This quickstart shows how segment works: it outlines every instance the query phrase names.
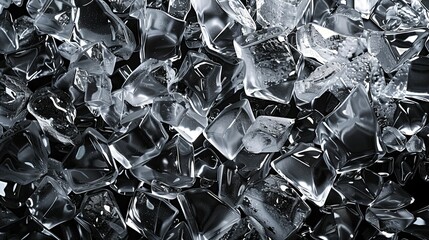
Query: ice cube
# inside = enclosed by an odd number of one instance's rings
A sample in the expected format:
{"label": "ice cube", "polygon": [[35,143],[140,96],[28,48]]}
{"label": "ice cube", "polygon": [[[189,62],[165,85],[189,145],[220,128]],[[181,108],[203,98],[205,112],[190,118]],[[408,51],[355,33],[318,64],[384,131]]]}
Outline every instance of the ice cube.
{"label": "ice cube", "polygon": [[295,28],[303,16],[306,10],[312,2],[309,0],[256,0],[257,22],[263,26],[261,27],[274,27],[276,26],[281,27],[286,30],[287,29],[291,30]]}
{"label": "ice cube", "polygon": [[26,104],[30,96],[31,92],[30,90],[22,80],[15,77],[6,75],[2,75],[0,78],[0,123],[3,127],[7,127],[12,126],[17,122],[21,120],[25,117],[26,111]]}

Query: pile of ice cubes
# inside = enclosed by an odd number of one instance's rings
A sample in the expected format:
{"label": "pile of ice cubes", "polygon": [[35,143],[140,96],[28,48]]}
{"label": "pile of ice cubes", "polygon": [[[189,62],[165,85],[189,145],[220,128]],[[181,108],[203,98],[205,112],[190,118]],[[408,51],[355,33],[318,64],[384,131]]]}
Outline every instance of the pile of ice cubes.
{"label": "pile of ice cubes", "polygon": [[429,239],[429,202],[426,193],[429,188],[429,121],[429,1],[420,0],[90,0],[0,0],[0,239],[152,239],[156,240],[321,239]]}

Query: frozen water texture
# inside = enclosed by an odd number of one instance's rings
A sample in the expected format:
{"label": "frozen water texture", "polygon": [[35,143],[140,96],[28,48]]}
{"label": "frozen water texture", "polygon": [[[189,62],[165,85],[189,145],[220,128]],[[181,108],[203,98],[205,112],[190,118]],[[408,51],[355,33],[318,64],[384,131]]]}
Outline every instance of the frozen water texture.
{"label": "frozen water texture", "polygon": [[26,112],[26,105],[31,93],[30,89],[26,85],[26,83],[19,79],[12,76],[4,75],[0,77],[0,124],[3,126],[13,126],[15,122],[19,121],[23,119]]}
{"label": "frozen water texture", "polygon": [[276,26],[281,27],[285,30],[290,30],[295,28],[303,16],[306,10],[312,2],[311,0],[256,0],[257,22],[263,26],[261,27],[272,27]]}

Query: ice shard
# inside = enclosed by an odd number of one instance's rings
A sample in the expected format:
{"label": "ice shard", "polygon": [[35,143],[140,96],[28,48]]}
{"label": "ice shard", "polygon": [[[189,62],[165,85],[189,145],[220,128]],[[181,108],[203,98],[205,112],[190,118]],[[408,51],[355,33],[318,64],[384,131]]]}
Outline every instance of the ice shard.
{"label": "ice shard", "polygon": [[194,239],[211,239],[222,235],[226,232],[236,223],[240,220],[240,213],[221,200],[213,193],[209,190],[203,189],[193,189],[182,192],[177,196],[182,210],[191,230]]}
{"label": "ice shard", "polygon": [[258,223],[263,226],[263,230],[262,235],[265,235],[274,240],[282,240],[287,238],[293,234],[297,229],[301,227],[304,221],[310,214],[310,208],[299,196],[293,189],[288,186],[286,181],[276,176],[271,175],[263,180],[246,189],[243,195],[241,207],[245,214],[256,219]]}
{"label": "ice shard", "polygon": [[256,0],[256,6],[257,22],[263,26],[261,27],[282,27],[286,31],[290,31],[295,28],[309,6],[309,5],[313,3],[309,0],[285,0],[287,1],[279,0]]}
{"label": "ice shard", "polygon": [[17,122],[23,119],[26,112],[26,104],[29,98],[31,93],[30,89],[26,85],[26,83],[19,79],[13,76],[3,75],[0,78],[0,124],[5,127],[12,126]]}
{"label": "ice shard", "polygon": [[361,16],[365,19],[369,19],[371,14],[372,13],[374,8],[378,1],[379,0],[354,0],[354,7],[357,11],[361,13]]}
{"label": "ice shard", "polygon": [[110,75],[113,73],[116,60],[115,56],[101,41],[96,43],[90,44],[86,46],[80,51],[72,55],[70,59],[70,69],[75,68],[79,68],[88,72],[98,74],[106,73],[106,74]]}
{"label": "ice shard", "polygon": [[414,222],[405,229],[404,232],[410,233],[412,235],[420,239],[426,239],[429,235],[429,227],[428,229],[429,221],[429,207],[427,206],[413,212],[415,218]]}
{"label": "ice shard", "polygon": [[0,12],[0,40],[2,43],[0,46],[0,53],[4,54],[6,53],[10,53],[15,51],[18,50],[19,46],[18,38],[15,27],[13,23],[12,15],[7,11]]}
{"label": "ice shard", "polygon": [[109,149],[108,142],[97,130],[88,127],[82,135],[82,143],[73,148],[63,162],[64,174],[70,186],[75,193],[80,193],[89,191],[112,184],[118,175],[116,164],[112,157]]}
{"label": "ice shard", "polygon": [[398,102],[398,106],[394,114],[394,119],[393,126],[397,128],[402,133],[408,136],[413,135],[420,131],[425,125],[427,120],[427,112],[425,112],[419,103],[415,101],[405,99]]}
{"label": "ice shard", "polygon": [[89,228],[93,236],[103,239],[107,238],[114,239],[126,239],[128,233],[124,219],[121,214],[120,210],[112,193],[107,190],[99,190],[101,191],[90,192],[85,195],[82,201],[79,214],[75,218],[79,223]]}
{"label": "ice shard", "polygon": [[168,9],[168,13],[173,16],[179,19],[184,20],[186,19],[186,17],[191,9],[191,1],[189,0],[173,0],[169,1]]}
{"label": "ice shard", "polygon": [[[338,170],[342,172],[347,171],[355,170],[373,163],[384,154],[379,136],[380,135],[378,123],[371,106],[366,92],[362,86],[358,86],[352,91],[342,104],[335,109],[335,110],[319,123],[316,131],[318,140],[321,144],[322,148],[325,152],[325,156],[330,163]],[[356,141],[362,142],[356,146]]]}
{"label": "ice shard", "polygon": [[425,158],[425,154],[423,153],[413,153],[403,152],[396,157],[394,164],[394,173],[396,177],[398,183],[402,186],[406,184],[414,177],[417,170],[420,164]]}
{"label": "ice shard", "polygon": [[175,135],[170,141],[165,144],[161,153],[157,156],[152,158],[145,163],[136,166],[131,169],[132,174],[138,179],[147,183],[150,183],[155,180],[161,181],[171,187],[180,188],[191,187],[195,181],[194,175],[194,149],[192,145],[179,135]]}
{"label": "ice shard", "polygon": [[[354,36],[358,37],[362,35],[364,30],[364,25],[363,20],[360,13],[354,9],[345,5],[339,5],[336,9],[331,15],[326,17],[323,22],[323,26],[336,32],[348,36]],[[368,0],[363,0],[366,1]]]}
{"label": "ice shard", "polygon": [[419,153],[425,151],[426,149],[424,141],[419,137],[417,135],[413,135],[408,141],[406,144],[406,150],[410,153]]}
{"label": "ice shard", "polygon": [[204,131],[204,135],[209,142],[226,157],[229,159],[233,159],[243,147],[242,138],[244,137],[245,133],[255,119],[252,112],[248,99],[243,99],[223,109],[223,110],[207,127]]}
{"label": "ice shard", "polygon": [[217,179],[219,191],[218,195],[220,199],[221,199],[232,206],[236,205],[244,191],[247,185],[247,181],[240,175],[237,166],[231,161],[227,161],[221,165],[218,169],[218,179]]}
{"label": "ice shard", "polygon": [[382,187],[376,199],[371,203],[371,207],[374,208],[388,210],[396,210],[407,206],[414,202],[414,198],[402,189],[399,185],[392,181],[387,181]]}
{"label": "ice shard", "polygon": [[57,140],[66,144],[73,144],[79,134],[77,127],[74,124],[74,120],[76,116],[76,110],[69,96],[64,92],[60,90],[47,87],[41,88],[32,95],[27,106],[28,111],[36,118],[44,131]]}
{"label": "ice shard", "polygon": [[406,86],[406,96],[412,98],[428,102],[429,100],[429,89],[426,84],[426,77],[428,73],[427,71],[429,64],[429,57],[419,57],[410,61],[410,65],[408,71],[408,76]]}
{"label": "ice shard", "polygon": [[383,128],[383,129],[381,137],[382,141],[387,148],[388,153],[389,152],[398,151],[400,152],[404,150],[406,146],[407,140],[405,136],[396,128],[389,126],[387,126]]}
{"label": "ice shard", "polygon": [[200,25],[203,38],[205,45],[212,51],[226,57],[231,57],[235,56],[235,53],[233,44],[233,40],[238,37],[256,30],[256,25],[252,18],[240,0],[233,0],[229,1],[223,0],[191,0],[192,6],[196,13],[198,21]]}
{"label": "ice shard", "polygon": [[319,206],[323,206],[333,185],[336,175],[335,169],[330,164],[327,160],[323,158],[323,152],[320,150],[308,144],[298,144],[295,148],[278,158],[274,160],[271,164],[276,172],[299,190],[305,196]]}
{"label": "ice shard", "polygon": [[49,143],[37,122],[27,120],[18,123],[2,135],[0,141],[0,180],[9,181],[23,185],[31,183],[47,173],[47,165],[49,149]]}
{"label": "ice shard", "polygon": [[268,28],[237,38],[234,43],[237,54],[237,56],[243,60],[246,66],[245,70],[244,88],[247,95],[258,98],[286,104],[291,100],[294,86],[294,81],[297,79],[302,67],[302,56],[293,46],[288,43],[286,38],[281,33],[281,28]]}
{"label": "ice shard", "polygon": [[415,219],[412,213],[411,214],[408,210],[402,209],[390,211],[382,210],[383,209],[368,208],[365,215],[365,220],[373,226],[381,231],[388,233],[397,233],[402,231],[414,222]]}
{"label": "ice shard", "polygon": [[65,191],[58,182],[54,179],[50,177],[45,177],[40,184],[33,194],[29,197],[26,203],[31,215],[46,228],[50,229],[60,224],[69,220],[73,219],[76,209],[75,205],[72,202]]}
{"label": "ice shard", "polygon": [[126,220],[127,225],[136,231],[145,235],[149,239],[163,239],[179,212],[172,204],[151,194],[145,193],[141,191],[137,191],[131,200]]}
{"label": "ice shard", "polygon": [[266,116],[260,116],[255,119],[255,121],[249,128],[243,138],[243,144],[247,151],[254,153],[263,153],[276,152],[280,151],[290,134],[290,131],[294,123],[294,119]]}

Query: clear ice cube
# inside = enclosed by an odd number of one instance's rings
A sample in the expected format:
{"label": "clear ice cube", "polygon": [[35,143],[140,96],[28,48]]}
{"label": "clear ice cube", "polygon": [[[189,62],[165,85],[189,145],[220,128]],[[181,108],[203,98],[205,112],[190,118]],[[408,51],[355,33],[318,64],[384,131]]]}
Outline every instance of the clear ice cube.
{"label": "clear ice cube", "polygon": [[46,228],[50,229],[62,223],[72,219],[75,215],[76,207],[68,196],[66,192],[56,180],[48,176],[43,179],[38,187],[32,195],[28,199],[26,203],[31,215]]}
{"label": "clear ice cube", "polygon": [[30,90],[22,80],[15,77],[6,75],[2,75],[0,78],[0,125],[4,127],[13,126],[15,122],[19,121],[23,119],[26,111],[26,104],[30,96],[31,92]]}
{"label": "clear ice cube", "polygon": [[274,175],[271,175],[261,181],[256,183],[245,190],[240,207],[246,215],[250,216],[256,219],[258,223],[262,225],[265,231],[260,233],[274,240],[283,240],[289,237],[294,232],[301,227],[304,221],[309,215],[311,211],[310,207],[305,203],[293,189],[288,186],[286,181]]}
{"label": "clear ice cube", "polygon": [[419,137],[415,135],[413,135],[408,141],[405,146],[407,151],[410,153],[419,153],[425,151],[426,149],[424,141]]}
{"label": "clear ice cube", "polygon": [[179,18],[177,19],[185,20],[187,15],[189,12],[191,8],[191,1],[189,0],[170,0],[169,2],[168,9],[168,13],[174,17]]}
{"label": "clear ice cube", "polygon": [[245,69],[244,88],[247,95],[265,100],[269,100],[281,103],[287,103],[291,100],[294,84],[302,67],[302,56],[293,46],[288,43],[286,37],[282,36],[280,27],[265,29],[240,37],[235,40],[234,44],[238,57],[242,59],[246,65]]}
{"label": "clear ice cube", "polygon": [[244,136],[247,130],[255,120],[249,101],[245,99],[232,104],[225,108],[219,114],[207,127],[204,131],[204,135],[207,140],[228,159],[233,159],[243,147],[242,139]]}
{"label": "clear ice cube", "polygon": [[86,46],[79,52],[71,56],[69,69],[77,67],[90,73],[100,74],[105,73],[109,75],[113,73],[116,60],[115,56],[101,41],[96,43],[90,44]]}
{"label": "clear ice cube", "polygon": [[116,164],[112,157],[109,149],[108,142],[97,130],[88,127],[82,135],[82,142],[78,145],[74,146],[63,162],[64,174],[70,186],[75,193],[82,193],[106,186],[112,184],[118,175]]}
{"label": "clear ice cube", "polygon": [[427,112],[425,112],[419,103],[411,100],[403,99],[398,102],[398,106],[394,114],[394,119],[393,126],[397,128],[402,134],[409,136],[413,135],[417,133],[425,126],[427,119]]}
{"label": "clear ice cube", "polygon": [[276,172],[299,190],[307,198],[319,206],[323,206],[333,185],[336,175],[335,169],[323,158],[323,152],[319,149],[307,144],[298,144],[295,148],[278,158],[274,160],[271,164],[273,168]]}
{"label": "clear ice cube", "polygon": [[126,219],[127,225],[136,231],[145,235],[149,239],[163,239],[179,212],[177,208],[167,201],[159,198],[151,194],[140,191],[137,191],[131,200],[130,203]]}
{"label": "clear ice cube", "polygon": [[[316,130],[318,140],[321,144],[325,156],[332,165],[339,171],[346,171],[355,170],[373,163],[384,154],[379,137],[380,133],[379,126],[366,92],[360,84],[349,95],[342,104],[320,122]],[[362,144],[356,145],[356,141]]]}
{"label": "clear ice cube", "polygon": [[278,117],[266,116],[258,116],[246,132],[243,138],[243,144],[247,151],[254,153],[265,153],[276,152],[280,151],[290,134],[290,131],[294,123],[294,119],[282,118]]}
{"label": "clear ice cube", "polygon": [[270,27],[281,27],[285,30],[291,30],[295,28],[303,16],[306,10],[312,2],[311,0],[256,0],[256,6],[257,22],[265,28]]}

